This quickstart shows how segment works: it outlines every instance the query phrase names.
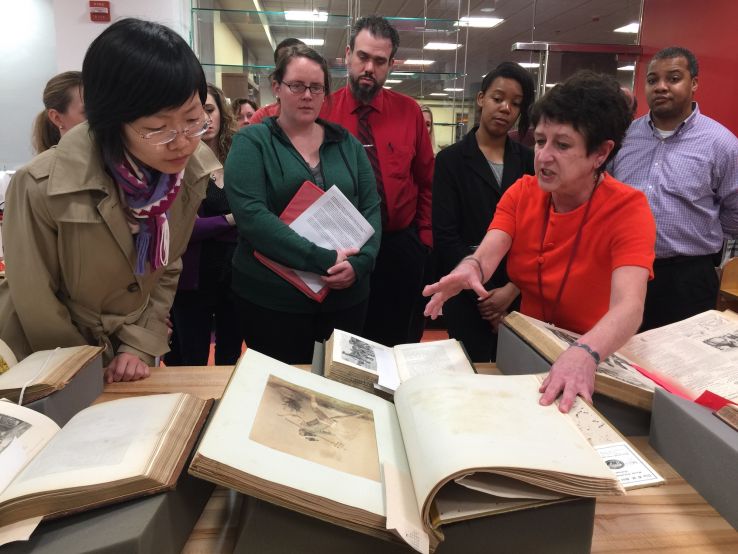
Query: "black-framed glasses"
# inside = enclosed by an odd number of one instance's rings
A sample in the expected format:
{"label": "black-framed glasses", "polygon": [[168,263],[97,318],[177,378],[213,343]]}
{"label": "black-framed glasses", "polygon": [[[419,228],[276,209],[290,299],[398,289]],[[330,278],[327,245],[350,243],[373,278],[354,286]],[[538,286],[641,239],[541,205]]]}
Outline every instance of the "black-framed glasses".
{"label": "black-framed glasses", "polygon": [[286,85],[293,94],[303,94],[309,88],[311,95],[319,95],[325,93],[325,86],[316,84],[307,85],[301,82],[288,82],[284,81],[282,84]]}
{"label": "black-framed glasses", "polygon": [[206,133],[211,123],[211,119],[206,113],[198,122],[187,127],[181,130],[171,129],[165,129],[146,133],[142,133],[129,125],[141,138],[148,141],[154,146],[164,145],[173,142],[181,132],[187,139],[195,139],[200,137]]}

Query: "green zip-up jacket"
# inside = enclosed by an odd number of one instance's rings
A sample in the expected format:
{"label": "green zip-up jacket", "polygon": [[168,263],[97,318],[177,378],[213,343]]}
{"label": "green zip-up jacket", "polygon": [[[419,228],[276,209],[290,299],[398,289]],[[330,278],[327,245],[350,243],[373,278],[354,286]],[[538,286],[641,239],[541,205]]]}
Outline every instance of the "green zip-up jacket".
{"label": "green zip-up jacket", "polygon": [[232,290],[246,300],[269,309],[293,313],[311,313],[337,310],[351,307],[366,299],[369,293],[369,275],[373,269],[381,238],[381,221],[378,195],[373,171],[361,143],[341,126],[319,119],[318,123],[324,127],[324,141],[319,150],[321,170],[325,189],[336,185],[375,229],[375,233],[357,255],[348,258],[356,274],[356,282],[347,289],[331,291],[322,303],[315,302],[262,264],[252,255],[255,250],[271,259],[291,268],[325,275],[337,258],[336,251],[322,248],[296,234],[278,218],[304,181],[314,181],[308,165],[273,118],[266,118],[262,124],[247,126],[235,135],[225,166],[225,189],[238,229],[239,239],[233,262]]}

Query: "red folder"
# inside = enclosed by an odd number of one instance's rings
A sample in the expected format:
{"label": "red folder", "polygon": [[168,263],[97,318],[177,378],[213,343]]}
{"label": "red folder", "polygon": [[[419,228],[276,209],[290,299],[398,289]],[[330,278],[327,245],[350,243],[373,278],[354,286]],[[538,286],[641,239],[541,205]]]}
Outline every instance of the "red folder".
{"label": "red folder", "polygon": [[[289,225],[321,196],[325,192],[311,181],[305,181],[289,203],[285,208],[280,216],[280,220]],[[254,250],[254,257],[267,267],[289,282],[299,290],[310,298],[318,302],[322,302],[326,297],[330,289],[328,287],[324,287],[317,293],[310,289],[293,270],[268,258]]]}

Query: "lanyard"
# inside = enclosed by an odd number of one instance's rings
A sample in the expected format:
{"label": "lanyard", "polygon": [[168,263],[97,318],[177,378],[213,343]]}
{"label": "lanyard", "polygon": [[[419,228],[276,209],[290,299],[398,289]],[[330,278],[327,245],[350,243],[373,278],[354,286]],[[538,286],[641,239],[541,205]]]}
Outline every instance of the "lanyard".
{"label": "lanyard", "polygon": [[546,310],[546,303],[543,292],[542,274],[542,270],[544,247],[544,242],[550,217],[550,213],[552,208],[552,195],[549,196],[543,224],[537,261],[537,276],[539,292],[544,321],[554,324],[555,318],[557,312],[564,288],[567,282],[573,262],[575,258],[581,239],[583,228],[586,222],[597,186],[596,184],[589,198],[580,224],[576,234],[569,259],[555,300],[550,319],[547,315]]}

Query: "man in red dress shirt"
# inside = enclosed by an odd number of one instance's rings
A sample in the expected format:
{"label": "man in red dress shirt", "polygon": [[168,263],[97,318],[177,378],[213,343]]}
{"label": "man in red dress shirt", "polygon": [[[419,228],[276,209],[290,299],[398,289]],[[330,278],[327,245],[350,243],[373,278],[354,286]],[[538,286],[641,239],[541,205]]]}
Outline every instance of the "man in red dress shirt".
{"label": "man in red dress shirt", "polygon": [[371,279],[371,292],[364,335],[368,338],[389,346],[407,342],[418,342],[423,329],[415,316],[420,308],[425,264],[432,246],[431,197],[434,156],[429,138],[419,106],[413,98],[382,88],[392,67],[399,42],[398,32],[381,16],[370,16],[359,19],[353,27],[346,56],[349,84],[332,94],[323,105],[322,118],[341,124],[362,141],[375,173],[379,195],[382,202],[383,234],[379,253]]}

